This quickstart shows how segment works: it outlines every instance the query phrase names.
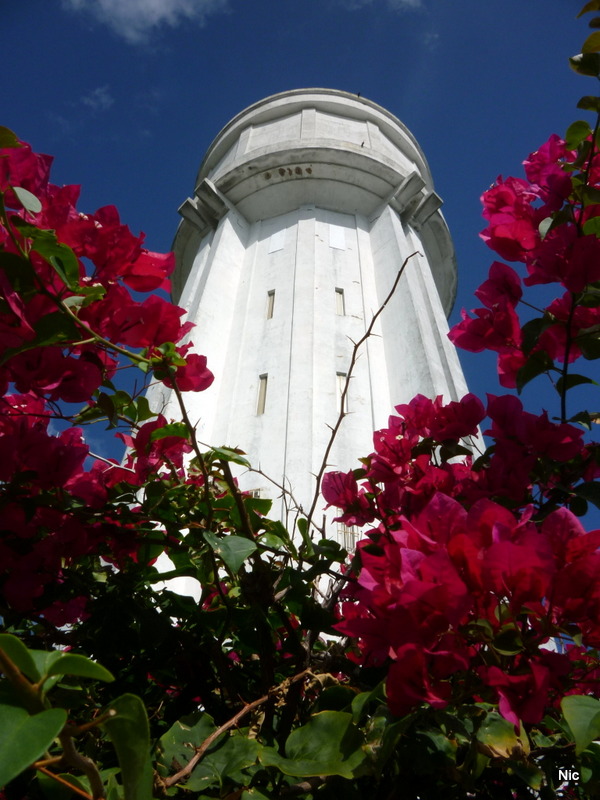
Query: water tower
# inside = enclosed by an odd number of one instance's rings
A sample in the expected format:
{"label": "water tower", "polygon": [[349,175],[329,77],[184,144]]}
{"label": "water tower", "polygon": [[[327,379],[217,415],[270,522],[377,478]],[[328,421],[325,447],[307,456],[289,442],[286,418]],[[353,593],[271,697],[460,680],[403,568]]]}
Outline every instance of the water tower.
{"label": "water tower", "polygon": [[[196,325],[193,336],[198,352],[205,353],[216,380],[207,392],[186,395],[191,418],[199,421],[198,435],[201,442],[243,448],[251,462],[277,483],[291,488],[297,501],[307,510],[314,494],[315,478],[337,414],[354,342],[361,338],[409,253],[420,252],[410,261],[394,296],[376,324],[375,333],[363,347],[348,391],[346,416],[329,460],[332,468],[348,470],[372,450],[372,431],[385,424],[395,405],[407,401],[417,393],[453,400],[465,395],[466,386],[454,348],[447,338],[447,317],[454,301],[456,282],[454,250],[425,157],[408,129],[388,111],[363,97],[320,88],[284,92],[257,102],[232,119],[213,141],[201,165],[193,194],[180,208],[182,219],[174,243],[177,261],[173,296]],[[240,486],[276,500],[280,491],[261,474],[241,474]],[[168,394],[152,398],[175,417],[178,409]]]}

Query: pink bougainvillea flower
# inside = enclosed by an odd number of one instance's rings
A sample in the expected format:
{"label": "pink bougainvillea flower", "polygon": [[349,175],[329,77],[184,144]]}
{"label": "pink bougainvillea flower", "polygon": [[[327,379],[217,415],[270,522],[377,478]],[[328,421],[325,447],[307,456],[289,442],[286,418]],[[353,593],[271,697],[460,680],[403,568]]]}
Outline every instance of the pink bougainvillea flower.
{"label": "pink bougainvillea flower", "polygon": [[64,601],[57,600],[50,606],[44,609],[40,613],[44,618],[57,627],[61,627],[67,625],[86,619],[90,615],[85,611],[88,600],[85,596],[80,596]]}
{"label": "pink bougainvillea flower", "polygon": [[491,666],[480,671],[485,683],[497,690],[499,698],[499,711],[506,719],[518,728],[521,720],[526,723],[537,723],[541,721],[548,703],[548,696],[551,680],[551,676],[549,668],[537,660],[531,659],[528,671],[521,674],[508,674],[502,671],[499,667]]}
{"label": "pink bougainvillea flower", "polygon": [[414,397],[408,404],[400,405],[395,407],[398,414],[412,431],[421,436],[426,437],[430,436],[439,441],[450,439],[457,439],[476,434],[478,425],[485,416],[485,411],[482,403],[474,394],[468,394],[459,401],[454,401],[444,404],[440,395],[433,400],[419,394]]}
{"label": "pink bougainvillea flower", "polygon": [[51,165],[53,161],[52,156],[34,153],[29,144],[21,142],[20,147],[0,149],[0,191],[4,193],[4,202],[7,207],[13,209],[22,209],[22,204],[10,189],[10,187],[21,187],[32,193],[39,198],[45,194],[47,188]]}
{"label": "pink bougainvillea flower", "polygon": [[142,249],[141,253],[137,257],[123,272],[123,281],[134,290],[140,292],[147,292],[161,289],[167,291],[171,288],[169,278],[175,267],[175,258],[173,253],[161,254]]}
{"label": "pink bougainvillea flower", "polygon": [[527,285],[544,284],[558,281],[571,292],[581,292],[588,284],[600,281],[600,242],[596,235],[580,236],[575,225],[563,224],[549,232],[527,264],[528,275],[523,282]]}
{"label": "pink bougainvillea flower", "polygon": [[502,262],[494,261],[490,268],[488,278],[474,293],[488,309],[492,309],[496,307],[502,307],[507,301],[512,307],[516,306],[523,294],[520,278],[514,269]]}
{"label": "pink bougainvillea flower", "polygon": [[572,182],[570,174],[564,170],[563,163],[568,159],[572,158],[575,154],[567,150],[564,140],[553,133],[546,142],[523,162],[527,179],[539,189],[541,198],[544,202],[549,213],[557,211],[572,191]]}
{"label": "pink bougainvillea flower", "polygon": [[182,309],[157,296],[152,296],[140,303],[131,303],[126,307],[117,308],[114,312],[114,322],[120,331],[120,340],[127,345],[137,348],[155,347],[166,342],[178,342],[193,326],[192,322],[182,324],[180,318],[186,312]]}
{"label": "pink bougainvillea flower", "polygon": [[416,707],[426,702],[434,708],[444,708],[448,703],[451,693],[451,685],[447,682],[432,680],[429,663],[429,654],[415,644],[407,643],[396,650],[396,658],[390,667],[386,684],[386,694],[390,711],[397,716],[404,716]]}
{"label": "pink bougainvillea flower", "polygon": [[453,327],[448,334],[450,339],[456,346],[471,352],[481,352],[485,350],[490,350],[500,353],[513,350],[521,346],[522,336],[520,321],[512,305],[506,302],[496,304],[493,309],[479,308],[471,312],[476,316],[470,317],[463,309],[461,313],[462,321]]}
{"label": "pink bougainvillea flower", "polygon": [[497,441],[497,450],[501,451],[504,444],[511,446],[517,443],[523,448],[524,453],[530,452],[538,456],[560,461],[567,461],[579,454],[583,447],[583,431],[567,423],[552,423],[544,411],[540,416],[524,411],[521,401],[516,397],[509,395],[496,396],[488,395],[488,405],[487,412],[493,424],[488,432]]}
{"label": "pink bougainvillea flower", "polygon": [[[195,354],[185,355],[186,365],[176,366],[175,375],[175,381],[178,388],[182,391],[204,391],[214,382],[214,375],[207,367],[207,361],[206,357]],[[165,377],[161,380],[167,387],[172,388],[173,382],[169,377]]]}

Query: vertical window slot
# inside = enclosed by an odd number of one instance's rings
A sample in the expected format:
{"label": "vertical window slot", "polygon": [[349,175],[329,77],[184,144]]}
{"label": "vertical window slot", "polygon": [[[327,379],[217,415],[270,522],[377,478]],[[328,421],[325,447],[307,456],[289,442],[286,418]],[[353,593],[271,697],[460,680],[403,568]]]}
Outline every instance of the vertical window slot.
{"label": "vertical window slot", "polygon": [[267,293],[267,299],[266,318],[270,320],[273,316],[274,310],[275,290],[269,290]]}
{"label": "vertical window slot", "polygon": [[345,301],[344,290],[341,288],[335,288],[336,315],[345,316]]}
{"label": "vertical window slot", "polygon": [[259,375],[259,384],[257,406],[257,415],[262,415],[265,411],[266,402],[267,386],[267,382],[268,378],[267,374]]}
{"label": "vertical window slot", "polygon": [[[337,410],[339,411],[348,412],[348,395],[344,396],[344,392],[346,385],[347,375],[346,373],[336,372],[337,394]],[[343,408],[342,405],[342,400],[344,399]]]}

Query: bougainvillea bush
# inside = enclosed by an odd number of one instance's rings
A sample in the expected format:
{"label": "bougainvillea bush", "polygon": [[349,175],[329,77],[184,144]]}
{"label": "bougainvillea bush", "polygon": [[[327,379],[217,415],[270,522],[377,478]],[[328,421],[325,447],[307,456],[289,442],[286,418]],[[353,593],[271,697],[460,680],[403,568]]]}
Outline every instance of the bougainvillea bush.
{"label": "bougainvillea bush", "polygon": [[[386,428],[374,434],[374,451],[354,471],[326,474],[319,489],[346,525],[363,529],[351,555],[301,514],[293,532],[269,517],[270,501],[240,493],[231,470],[249,466],[240,450],[200,447],[185,407],[185,392],[206,390],[213,377],[181,310],[164,299],[173,257],[148,252],[110,206],[87,215],[77,211],[77,187],[55,187],[49,180],[51,160],[0,128],[0,618],[0,796],[3,800],[213,798],[407,798],[412,800],[595,797],[600,794],[600,536],[588,508],[600,506],[600,450],[589,431],[600,418],[594,407],[588,365],[600,356],[600,159],[598,125],[579,120],[528,157],[521,177],[501,178],[483,196],[485,240],[498,257],[476,295],[482,306],[464,316],[450,336],[462,349],[497,353],[500,384],[519,393],[530,380],[552,382],[556,408],[532,414],[515,393],[445,402],[420,396],[397,408]],[[122,463],[90,451],[88,429],[101,424],[127,445]],[[180,407],[176,420],[150,409],[144,392],[156,380],[172,389]],[[592,33],[571,66],[584,76],[600,77],[600,34]],[[165,579],[194,578],[201,589],[200,600],[170,591]],[[584,97],[578,106],[598,119],[600,98]],[[170,558],[166,574],[155,567],[160,555]],[[600,11],[600,0],[593,0],[583,11]]]}

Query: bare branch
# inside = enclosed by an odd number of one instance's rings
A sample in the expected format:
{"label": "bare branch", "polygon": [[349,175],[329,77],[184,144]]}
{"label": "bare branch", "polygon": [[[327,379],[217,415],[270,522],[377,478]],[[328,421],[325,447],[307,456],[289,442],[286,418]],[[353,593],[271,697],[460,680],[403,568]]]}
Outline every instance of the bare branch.
{"label": "bare branch", "polygon": [[374,315],[363,336],[354,345],[340,403],[340,412],[327,445],[319,471],[316,476],[316,484],[314,497],[307,518],[307,529],[309,529],[320,495],[320,488],[323,475],[328,465],[328,460],[338,432],[347,413],[344,409],[351,378],[358,356],[358,352],[363,343],[372,335],[373,327],[395,292],[404,271],[410,260],[417,255],[422,255],[418,250],[407,256],[399,270],[391,289],[383,303]]}
{"label": "bare branch", "polygon": [[248,703],[228,721],[222,725],[208,737],[204,741],[197,749],[195,754],[187,765],[174,775],[168,778],[164,782],[164,786],[168,788],[179,782],[190,774],[212,744],[225,732],[231,728],[236,726],[241,719],[253,710],[265,703],[285,686],[293,684],[312,674],[310,670],[306,669],[271,690],[266,694],[254,701]]}

